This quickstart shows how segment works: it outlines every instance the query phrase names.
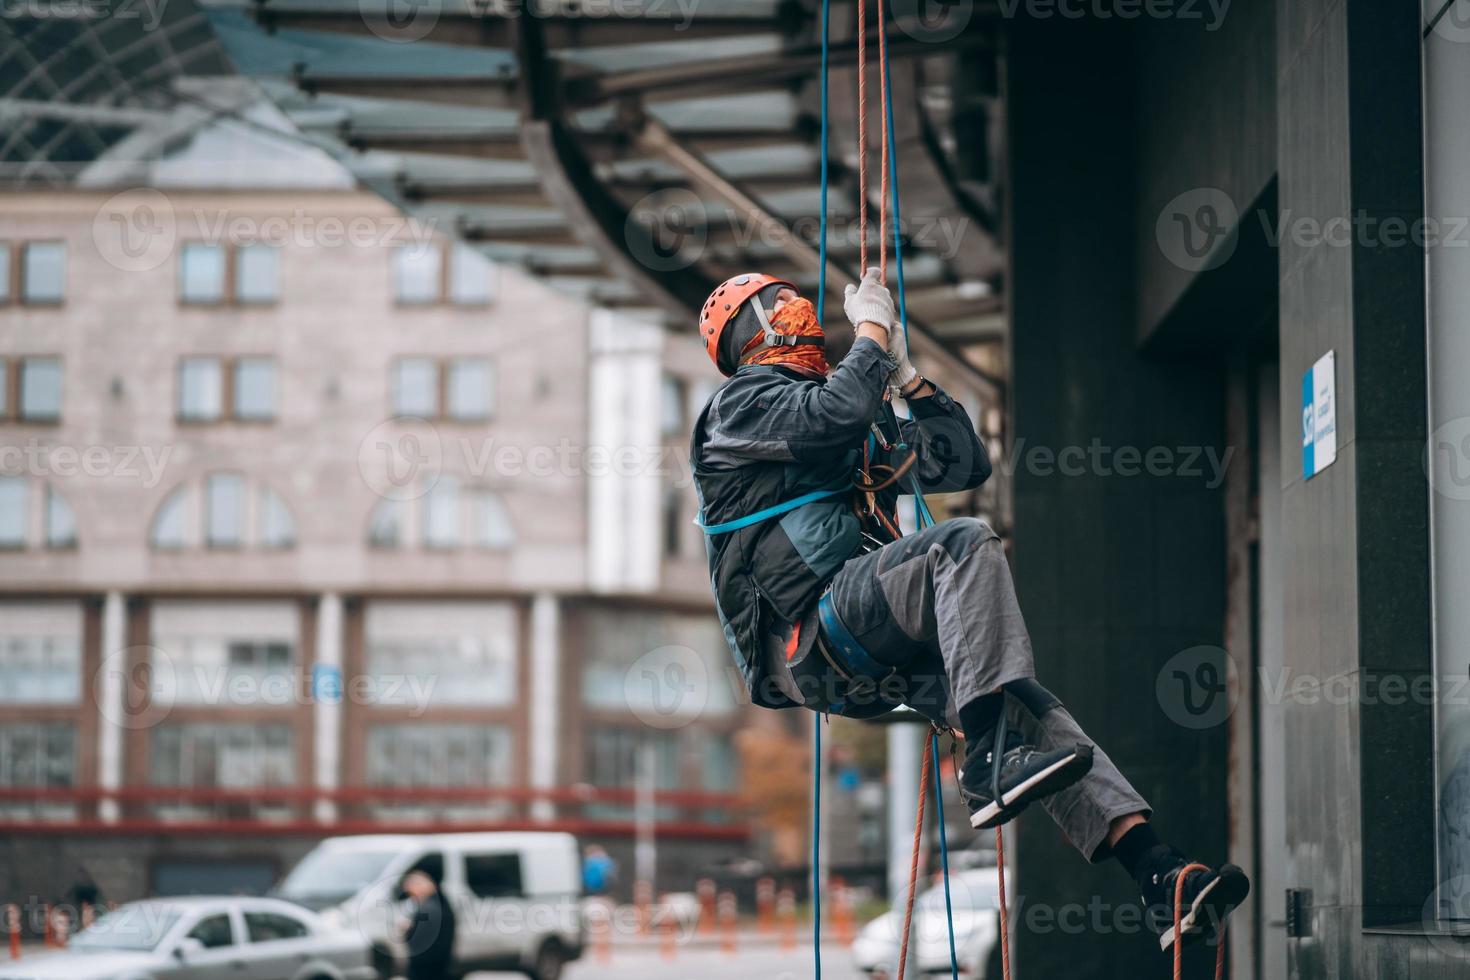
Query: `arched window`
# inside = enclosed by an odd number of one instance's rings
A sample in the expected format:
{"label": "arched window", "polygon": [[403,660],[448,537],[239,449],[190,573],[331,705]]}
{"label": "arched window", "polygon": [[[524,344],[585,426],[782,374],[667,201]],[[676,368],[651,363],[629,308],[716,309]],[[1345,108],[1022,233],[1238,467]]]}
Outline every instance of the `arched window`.
{"label": "arched window", "polygon": [[262,486],[260,496],[260,509],[258,517],[258,539],[261,546],[267,548],[291,548],[295,543],[296,532],[294,518],[281,496],[268,486]]}
{"label": "arched window", "polygon": [[438,479],[432,488],[424,497],[422,533],[424,544],[429,547],[439,549],[455,548],[461,546],[461,497],[457,480],[446,476]]}
{"label": "arched window", "polygon": [[157,549],[174,550],[203,546],[229,550],[252,546],[264,549],[289,549],[296,544],[297,530],[294,515],[283,497],[271,487],[237,472],[219,471],[174,487],[156,511],[149,533],[150,545]]}
{"label": "arched window", "polygon": [[155,515],[150,534],[150,541],[153,547],[164,549],[179,549],[185,546],[186,513],[190,487],[186,485],[177,488],[171,492],[158,509]]}
{"label": "arched window", "polygon": [[439,551],[472,548],[503,550],[514,546],[517,535],[512,512],[498,492],[486,487],[463,486],[458,478],[442,475],[427,493],[413,503],[390,498],[381,500],[370,511],[366,533],[367,545],[376,548],[393,548],[419,546]]}

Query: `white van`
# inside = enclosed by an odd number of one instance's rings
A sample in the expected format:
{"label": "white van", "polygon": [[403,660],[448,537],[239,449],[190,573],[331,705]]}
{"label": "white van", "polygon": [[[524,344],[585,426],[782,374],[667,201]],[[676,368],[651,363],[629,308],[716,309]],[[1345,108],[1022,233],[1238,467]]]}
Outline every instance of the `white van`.
{"label": "white van", "polygon": [[581,956],[584,928],[580,905],[581,880],[578,842],[569,834],[529,832],[422,835],[373,835],[327,838],[305,856],[276,889],[275,895],[321,912],[330,923],[359,930],[372,944],[385,977],[404,966],[406,956],[400,937],[402,905],[401,880],[410,871],[421,870],[438,880],[455,914],[455,971],[458,976],[477,970],[519,971],[536,980],[558,980],[564,964]]}

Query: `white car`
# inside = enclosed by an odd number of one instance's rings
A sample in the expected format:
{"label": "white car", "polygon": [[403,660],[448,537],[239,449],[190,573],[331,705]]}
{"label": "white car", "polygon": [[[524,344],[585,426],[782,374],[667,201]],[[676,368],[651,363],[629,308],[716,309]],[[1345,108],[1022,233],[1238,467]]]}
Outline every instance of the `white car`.
{"label": "white car", "polygon": [[0,965],[0,980],[375,980],[368,943],[359,935],[329,929],[316,914],[290,903],[266,898],[230,897],[194,897],[140,901],[120,906],[75,935],[65,950],[40,953]]}
{"label": "white car", "polygon": [[372,943],[381,974],[388,975],[405,964],[401,883],[407,873],[421,869],[437,881],[455,916],[454,973],[459,976],[478,970],[519,971],[537,980],[558,980],[565,964],[580,957],[584,944],[584,923],[581,905],[581,861],[576,839],[567,834],[546,832],[489,832],[427,835],[369,835],[328,838],[307,854],[274,891],[277,896],[319,911],[328,922],[357,931]]}
{"label": "white car", "polygon": [[[999,938],[999,906],[998,875],[995,868],[983,868],[954,873],[950,878],[956,955],[961,976],[968,978],[993,978],[990,969]],[[943,883],[918,894],[914,912],[913,961],[920,975],[950,974],[950,951]],[[851,947],[856,966],[875,980],[897,976],[903,913],[902,903],[865,925]]]}

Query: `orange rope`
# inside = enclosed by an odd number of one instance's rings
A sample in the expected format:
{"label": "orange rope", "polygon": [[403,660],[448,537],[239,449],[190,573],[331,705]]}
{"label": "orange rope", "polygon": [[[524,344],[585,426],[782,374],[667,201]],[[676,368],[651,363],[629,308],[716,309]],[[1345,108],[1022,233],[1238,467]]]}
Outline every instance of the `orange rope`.
{"label": "orange rope", "polygon": [[913,913],[915,902],[923,827],[924,827],[928,784],[931,776],[932,756],[932,741],[926,737],[921,770],[920,793],[916,820],[908,888],[906,899],[900,955],[896,980],[904,980],[908,959]]}
{"label": "orange rope", "polygon": [[[1204,871],[1209,870],[1204,864],[1190,863],[1180,870],[1176,879],[1173,915],[1174,936],[1173,947],[1173,980],[1182,980],[1182,956],[1183,938],[1180,928],[1182,917],[1182,900],[1185,877],[1189,872],[1197,870]],[[1217,944],[1215,971],[1215,980],[1223,980],[1224,973],[1225,925],[1222,921],[1216,940]]]}
{"label": "orange rope", "polygon": [[1000,922],[999,927],[1002,956],[1002,972],[1003,980],[1011,980],[1008,916],[1005,877],[1005,858],[1002,827],[997,825],[995,829],[997,860]]}
{"label": "orange rope", "polygon": [[889,237],[888,233],[890,164],[889,159],[889,115],[886,109],[889,99],[889,85],[886,46],[886,24],[883,0],[876,0],[879,51],[881,118],[881,169],[879,205],[880,213],[879,239],[880,243],[880,281],[886,283],[887,256]]}

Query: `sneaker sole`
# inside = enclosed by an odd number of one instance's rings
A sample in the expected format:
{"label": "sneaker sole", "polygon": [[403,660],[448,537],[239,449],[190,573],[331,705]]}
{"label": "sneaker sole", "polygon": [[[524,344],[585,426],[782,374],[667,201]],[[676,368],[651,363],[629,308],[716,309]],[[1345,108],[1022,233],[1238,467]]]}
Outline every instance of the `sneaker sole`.
{"label": "sneaker sole", "polygon": [[971,815],[972,829],[987,829],[1007,822],[1031,802],[1067,788],[1077,782],[1090,771],[1093,755],[1092,746],[1082,745],[1070,756],[1059,760],[1013,788],[1011,798],[994,801]]}
{"label": "sneaker sole", "polygon": [[[1204,936],[1206,926],[1216,933],[1236,907],[1242,903],[1249,893],[1249,881],[1238,867],[1226,864],[1220,870],[1217,877],[1199,894],[1181,919],[1179,926],[1186,947]],[[1161,951],[1168,951],[1175,939],[1176,928],[1172,923],[1160,938]],[[1200,922],[1202,913],[1206,921]]]}

